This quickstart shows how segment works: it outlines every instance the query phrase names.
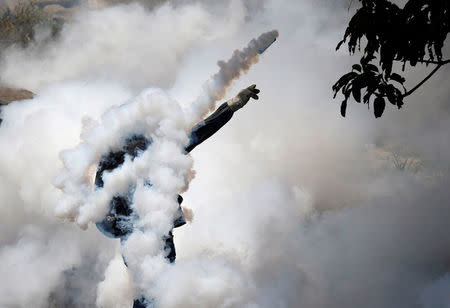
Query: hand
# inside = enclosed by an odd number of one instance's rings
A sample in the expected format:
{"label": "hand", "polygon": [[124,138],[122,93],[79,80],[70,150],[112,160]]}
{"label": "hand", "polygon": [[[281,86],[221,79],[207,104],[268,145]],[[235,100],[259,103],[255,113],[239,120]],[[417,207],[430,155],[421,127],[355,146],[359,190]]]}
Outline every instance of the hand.
{"label": "hand", "polygon": [[261,91],[260,90],[256,88],[256,87],[255,83],[247,88],[240,91],[237,95],[237,96],[227,102],[232,111],[234,112],[246,105],[250,98],[252,98],[256,100],[259,98],[257,94]]}

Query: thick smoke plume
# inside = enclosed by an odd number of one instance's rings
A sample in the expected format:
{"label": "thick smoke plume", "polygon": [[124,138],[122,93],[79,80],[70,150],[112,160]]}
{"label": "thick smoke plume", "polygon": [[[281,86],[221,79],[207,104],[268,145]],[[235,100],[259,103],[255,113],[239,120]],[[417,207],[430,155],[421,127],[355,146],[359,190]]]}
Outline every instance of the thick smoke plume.
{"label": "thick smoke plume", "polygon": [[[355,62],[347,54],[334,51],[349,19],[348,1],[239,0],[223,1],[173,1],[149,12],[134,3],[75,13],[72,23],[64,24],[59,41],[40,41],[24,50],[14,46],[2,51],[0,66],[1,82],[13,87],[32,90],[36,97],[3,107],[0,137],[0,307],[88,307],[129,308],[139,292],[153,298],[159,308],[192,307],[306,307],[311,308],[384,307],[433,308],[449,306],[450,241],[449,230],[450,118],[448,76],[449,68],[442,67],[399,111],[387,107],[382,118],[376,120],[366,108],[353,103],[345,119],[339,116],[339,103],[332,101],[331,85]],[[241,46],[268,29],[278,29],[283,37],[264,53],[264,59],[228,87],[226,99],[254,82],[261,91],[259,100],[249,102],[215,135],[186,156],[180,152],[191,124],[211,107],[206,103],[187,116],[205,80],[217,72],[216,60],[229,58],[236,46]],[[122,248],[117,240],[106,238],[90,223],[103,215],[112,192],[125,192],[136,183],[134,206],[142,213],[141,231]],[[140,159],[128,161],[114,174],[106,175],[105,190],[94,191],[91,181],[101,154],[120,147],[129,132],[151,134],[154,143]],[[170,228],[169,217],[176,206],[172,193],[187,188],[183,203],[195,213],[193,222],[175,230],[176,264],[166,263],[159,236]],[[432,68],[419,66],[407,79],[413,87]],[[140,180],[150,176],[162,188],[148,191]],[[60,215],[72,219],[86,230],[54,216],[56,207]],[[128,268],[123,264],[122,253],[131,260]],[[56,188],[54,184],[62,185],[66,193]],[[197,174],[191,182],[191,169]]]}
{"label": "thick smoke plume", "polygon": [[213,111],[217,102],[225,97],[226,91],[234,80],[240,78],[241,74],[247,72],[251,66],[259,61],[260,54],[266,49],[278,38],[279,34],[277,30],[273,30],[262,34],[257,38],[251,40],[243,50],[235,50],[231,58],[226,61],[218,61],[217,65],[221,68],[214,76],[203,85],[202,89],[202,93],[192,104],[189,116],[190,116],[190,123],[194,124],[200,118],[205,117],[207,113]]}

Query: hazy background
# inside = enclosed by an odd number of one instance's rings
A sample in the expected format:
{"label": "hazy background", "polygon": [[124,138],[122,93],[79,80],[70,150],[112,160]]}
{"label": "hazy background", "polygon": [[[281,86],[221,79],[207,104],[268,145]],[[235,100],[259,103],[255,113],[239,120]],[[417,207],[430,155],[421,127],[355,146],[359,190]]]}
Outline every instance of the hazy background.
{"label": "hazy background", "polygon": [[[23,50],[14,46],[2,51],[0,75],[2,84],[31,90],[38,95],[32,100],[13,103],[2,109],[3,122],[0,127],[0,307],[131,307],[131,290],[116,241],[102,236],[93,225],[86,232],[55,217],[53,211],[60,193],[52,184],[62,165],[58,157],[60,151],[77,145],[84,118],[98,119],[108,107],[121,104],[148,87],[161,87],[186,107],[200,92],[202,83],[217,71],[216,61],[230,58],[232,52],[263,32],[278,28],[281,37],[263,55],[258,63],[228,91],[230,97],[254,82],[261,89],[260,100],[251,102],[236,114],[222,130],[192,152],[196,175],[184,197],[184,205],[194,211],[194,222],[175,231],[177,263],[158,278],[156,301],[163,307],[450,307],[450,236],[448,231],[450,151],[448,68],[444,68],[409,99],[401,111],[389,106],[381,119],[376,119],[366,106],[353,103],[349,105],[346,119],[339,115],[340,100],[332,100],[331,85],[356,61],[342,50],[337,54],[334,50],[357,3],[348,10],[348,1],[237,0],[233,1],[175,1],[152,10],[135,3],[110,6],[86,2],[74,3],[70,17],[57,41],[46,42],[46,29],[41,29],[36,43]],[[407,75],[410,88],[431,69],[422,67]],[[394,158],[407,163],[405,169],[395,167]]]}

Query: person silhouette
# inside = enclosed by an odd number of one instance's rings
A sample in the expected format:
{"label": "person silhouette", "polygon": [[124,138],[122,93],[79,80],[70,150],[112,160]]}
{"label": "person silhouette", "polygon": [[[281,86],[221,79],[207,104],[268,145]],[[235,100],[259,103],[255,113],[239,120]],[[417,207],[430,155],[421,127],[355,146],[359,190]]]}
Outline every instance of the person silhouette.
{"label": "person silhouette", "polygon": [[[214,134],[230,120],[235,112],[245,106],[251,97],[257,101],[260,90],[256,88],[256,85],[251,85],[238,93],[235,97],[219,106],[216,111],[193,127],[189,135],[189,141],[185,148],[185,154],[189,153],[196,147]],[[129,236],[135,229],[135,224],[139,217],[132,207],[133,192],[129,191],[126,195],[115,195],[110,202],[109,211],[104,219],[96,223],[97,228],[105,235],[112,238],[119,238],[122,244],[126,241]],[[126,139],[125,143],[121,149],[117,151],[113,151],[101,156],[98,166],[95,178],[95,183],[96,189],[100,189],[104,186],[103,175],[105,171],[111,171],[117,168],[123,164],[127,155],[131,157],[132,160],[137,157],[151,145],[152,140],[142,135],[133,135]],[[165,257],[170,263],[174,263],[176,258],[176,253],[172,230],[162,239],[164,242]],[[177,217],[173,220],[173,228],[178,228],[185,224],[186,222],[181,206],[183,199],[180,195],[177,195],[177,200],[179,205]],[[133,308],[146,308],[150,306],[152,301],[142,296],[134,301]],[[145,185],[151,185],[151,181],[147,181]]]}

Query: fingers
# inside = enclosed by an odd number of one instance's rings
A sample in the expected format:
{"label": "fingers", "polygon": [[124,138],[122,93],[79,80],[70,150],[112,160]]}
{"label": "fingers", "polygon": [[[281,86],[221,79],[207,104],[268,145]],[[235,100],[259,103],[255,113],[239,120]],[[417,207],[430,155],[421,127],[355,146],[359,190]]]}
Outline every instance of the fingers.
{"label": "fingers", "polygon": [[260,93],[260,90],[256,88],[256,84],[254,84],[244,89],[239,92],[238,96],[242,97],[245,101],[246,104],[250,98],[257,100],[259,99],[259,96],[256,94]]}
{"label": "fingers", "polygon": [[256,91],[256,88],[255,90],[245,89],[243,93],[247,98],[247,101],[250,97],[256,100],[259,98],[257,94],[258,92],[259,94],[259,90]]}
{"label": "fingers", "polygon": [[256,94],[260,92],[260,90],[256,88],[256,84],[252,84],[254,85],[249,86],[247,89]]}
{"label": "fingers", "polygon": [[256,88],[256,84],[254,84],[242,90],[235,97],[227,102],[230,109],[234,112],[235,112],[240,109],[247,104],[251,97],[252,99],[258,100],[259,98],[258,93],[260,93],[260,90]]}
{"label": "fingers", "polygon": [[249,92],[250,97],[251,97],[256,100],[259,98],[257,94],[260,93],[260,90],[256,88],[256,84],[254,84],[250,86],[246,89],[248,89],[250,93]]}

